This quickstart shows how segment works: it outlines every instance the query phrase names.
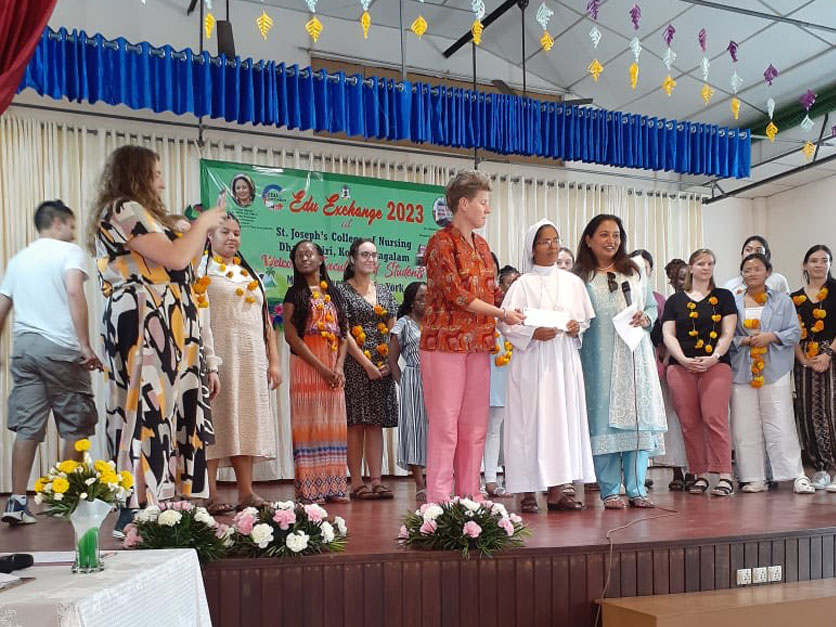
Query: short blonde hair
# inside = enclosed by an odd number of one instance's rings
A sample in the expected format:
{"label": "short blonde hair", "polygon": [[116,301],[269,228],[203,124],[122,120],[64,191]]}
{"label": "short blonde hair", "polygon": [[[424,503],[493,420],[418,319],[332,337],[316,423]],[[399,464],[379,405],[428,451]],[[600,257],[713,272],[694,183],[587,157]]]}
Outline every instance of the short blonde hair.
{"label": "short blonde hair", "polygon": [[458,208],[459,202],[462,198],[469,200],[473,199],[479,191],[491,191],[490,177],[486,174],[475,170],[466,170],[458,173],[447,185],[445,189],[445,195],[447,206],[451,213],[455,214]]}

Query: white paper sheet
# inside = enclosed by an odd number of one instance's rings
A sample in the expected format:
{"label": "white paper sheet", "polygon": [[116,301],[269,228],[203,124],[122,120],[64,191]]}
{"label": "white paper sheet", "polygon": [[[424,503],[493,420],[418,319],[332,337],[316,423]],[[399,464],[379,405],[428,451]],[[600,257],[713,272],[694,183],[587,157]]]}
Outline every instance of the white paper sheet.
{"label": "white paper sheet", "polygon": [[560,330],[566,331],[569,320],[568,312],[533,308],[525,308],[524,313],[525,319],[523,323],[525,326],[534,327],[556,328]]}
{"label": "white paper sheet", "polygon": [[628,346],[633,353],[639,345],[645,333],[644,329],[639,326],[632,326],[630,323],[637,309],[635,304],[631,304],[612,318],[613,323],[618,334]]}

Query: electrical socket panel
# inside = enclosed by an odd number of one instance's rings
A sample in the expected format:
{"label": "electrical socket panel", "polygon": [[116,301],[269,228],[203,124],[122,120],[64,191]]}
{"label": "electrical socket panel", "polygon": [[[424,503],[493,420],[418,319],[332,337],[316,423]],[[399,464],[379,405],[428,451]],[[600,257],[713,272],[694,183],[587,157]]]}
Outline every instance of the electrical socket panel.
{"label": "electrical socket panel", "polygon": [[775,565],[768,567],[767,571],[767,580],[770,582],[782,582],[782,565]]}
{"label": "electrical socket panel", "polygon": [[752,583],[756,584],[767,583],[767,567],[757,567],[752,569]]}
{"label": "electrical socket panel", "polygon": [[738,586],[743,586],[752,584],[752,569],[746,568],[742,569],[738,569],[736,572],[736,580]]}

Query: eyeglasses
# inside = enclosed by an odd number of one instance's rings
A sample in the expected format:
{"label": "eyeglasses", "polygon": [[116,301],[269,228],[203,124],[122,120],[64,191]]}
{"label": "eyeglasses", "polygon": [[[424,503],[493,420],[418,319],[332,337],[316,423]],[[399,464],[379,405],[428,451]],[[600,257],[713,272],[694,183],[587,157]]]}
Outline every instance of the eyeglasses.
{"label": "eyeglasses", "polygon": [[546,248],[550,247],[554,245],[559,247],[561,241],[559,237],[555,238],[543,239],[535,242],[535,246]]}
{"label": "eyeglasses", "polygon": [[608,288],[611,293],[618,291],[618,284],[616,280],[616,275],[612,272],[607,272],[607,278]]}
{"label": "eyeglasses", "polygon": [[363,251],[358,253],[358,257],[359,257],[366,260],[376,260],[378,257],[378,253],[374,252]]}

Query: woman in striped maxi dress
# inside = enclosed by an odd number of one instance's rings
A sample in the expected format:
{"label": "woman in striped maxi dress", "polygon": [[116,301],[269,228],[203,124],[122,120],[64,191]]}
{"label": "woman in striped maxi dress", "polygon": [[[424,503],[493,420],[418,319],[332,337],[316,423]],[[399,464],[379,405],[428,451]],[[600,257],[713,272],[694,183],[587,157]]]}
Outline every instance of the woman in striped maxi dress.
{"label": "woman in striped maxi dress", "polygon": [[[426,295],[426,284],[422,282],[413,282],[405,289],[403,302],[398,312],[398,319],[391,332],[389,347],[389,366],[395,380],[400,386],[399,421],[399,440],[397,463],[402,469],[412,471],[416,487],[416,500],[423,503],[426,499],[425,479],[427,420],[423,396],[419,351],[421,328],[425,307]],[[401,370],[399,364],[399,356],[403,356],[405,367]]]}

